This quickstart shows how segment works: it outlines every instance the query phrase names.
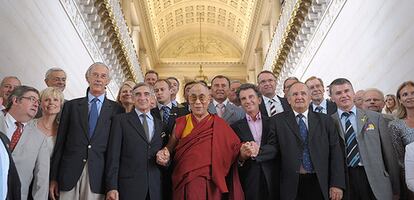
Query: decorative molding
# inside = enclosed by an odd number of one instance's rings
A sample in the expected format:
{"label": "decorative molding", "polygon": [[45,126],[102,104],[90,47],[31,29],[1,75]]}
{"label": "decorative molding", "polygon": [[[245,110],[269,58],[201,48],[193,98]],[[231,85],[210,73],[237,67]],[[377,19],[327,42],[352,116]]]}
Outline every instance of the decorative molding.
{"label": "decorative molding", "polygon": [[[293,74],[304,74],[318,50],[340,12],[347,0],[312,0],[308,8],[304,7],[298,9],[297,12],[300,12],[302,16],[295,16],[298,17],[303,17],[303,19],[296,20],[299,24],[291,23],[286,30],[284,37],[279,37],[275,34],[272,40],[272,44],[280,44],[277,46],[271,46],[266,57],[265,66],[267,70],[273,70],[278,77],[277,82],[277,92],[281,92],[283,89],[283,83],[285,79]],[[294,34],[294,38],[286,36],[292,33]],[[296,21],[293,17],[290,21]],[[288,5],[289,1],[284,3]],[[288,45],[283,43],[287,41]],[[279,26],[276,31],[278,33]],[[282,17],[284,15],[282,11]]]}
{"label": "decorative molding", "polygon": [[89,54],[94,62],[102,62],[109,66],[113,78],[108,86],[109,93],[115,98],[120,85],[127,79],[133,79],[134,81],[143,80],[142,72],[129,33],[118,1],[96,0],[84,1],[82,0],[59,0],[72,23]]}

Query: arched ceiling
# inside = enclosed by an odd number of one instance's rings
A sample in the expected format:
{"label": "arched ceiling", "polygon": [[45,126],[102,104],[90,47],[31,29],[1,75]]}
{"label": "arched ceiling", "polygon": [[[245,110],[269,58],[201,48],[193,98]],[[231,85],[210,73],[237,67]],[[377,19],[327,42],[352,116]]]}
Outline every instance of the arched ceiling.
{"label": "arched ceiling", "polygon": [[173,36],[182,34],[184,30],[194,29],[193,34],[199,34],[199,30],[195,29],[199,27],[201,20],[201,25],[205,27],[209,27],[213,29],[221,30],[225,35],[233,36],[235,44],[244,48],[247,39],[254,10],[255,0],[211,0],[207,1],[203,0],[146,0],[146,7],[155,41],[155,46],[160,47],[163,42],[169,42],[168,38]]}

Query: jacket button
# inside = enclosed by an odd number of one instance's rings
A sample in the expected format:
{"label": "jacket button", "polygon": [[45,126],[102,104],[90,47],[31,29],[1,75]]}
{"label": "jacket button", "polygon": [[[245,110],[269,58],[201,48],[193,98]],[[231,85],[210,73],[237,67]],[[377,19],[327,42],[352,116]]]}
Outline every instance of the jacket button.
{"label": "jacket button", "polygon": [[82,160],[85,164],[87,160],[85,159]]}
{"label": "jacket button", "polygon": [[87,149],[91,149],[92,146],[90,145],[86,146],[89,148]]}

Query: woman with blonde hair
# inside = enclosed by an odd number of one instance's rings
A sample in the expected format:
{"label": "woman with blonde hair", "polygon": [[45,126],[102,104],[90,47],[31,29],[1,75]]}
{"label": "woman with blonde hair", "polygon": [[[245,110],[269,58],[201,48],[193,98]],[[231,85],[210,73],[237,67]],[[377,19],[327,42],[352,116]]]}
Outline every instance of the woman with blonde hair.
{"label": "woman with blonde hair", "polygon": [[118,91],[117,101],[125,110],[127,113],[133,110],[134,107],[134,103],[132,97],[132,91],[135,85],[136,85],[135,82],[131,81],[125,81],[120,88],[119,93]]}
{"label": "woman with blonde hair", "polygon": [[58,89],[53,87],[49,87],[40,92],[40,105],[42,112],[42,116],[39,118],[34,120],[34,124],[40,132],[47,136],[48,149],[51,156],[52,155],[54,146],[55,144],[59,121],[59,115],[62,109],[64,101],[64,97],[62,92]]}
{"label": "woman with blonde hair", "polygon": [[396,116],[398,108],[398,104],[396,96],[392,94],[387,94],[385,97],[385,109],[384,107],[385,114],[390,114],[394,116]]}
{"label": "woman with blonde hair", "polygon": [[[390,131],[391,129],[392,142],[395,150],[397,154],[402,173],[401,176],[402,180],[405,180],[405,174],[404,176],[405,168],[404,158],[405,154],[405,147],[410,143],[414,142],[414,81],[406,81],[400,85],[397,91],[397,102],[399,105],[397,112],[397,118],[389,123]],[[408,191],[406,184],[404,184],[401,196],[406,199],[414,199],[413,193]]]}

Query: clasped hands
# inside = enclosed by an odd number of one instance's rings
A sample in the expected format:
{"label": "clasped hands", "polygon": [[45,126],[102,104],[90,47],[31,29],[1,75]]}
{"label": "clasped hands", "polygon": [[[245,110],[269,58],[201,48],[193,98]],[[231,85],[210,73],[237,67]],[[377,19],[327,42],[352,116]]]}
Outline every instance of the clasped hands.
{"label": "clasped hands", "polygon": [[170,159],[170,154],[169,150],[165,147],[164,148],[158,151],[156,155],[156,161],[159,165],[163,166],[167,166]]}
{"label": "clasped hands", "polygon": [[258,144],[257,143],[253,141],[251,141],[243,143],[241,147],[240,148],[240,156],[242,160],[245,160],[249,158],[253,158],[257,157],[260,148]]}

